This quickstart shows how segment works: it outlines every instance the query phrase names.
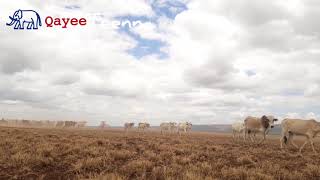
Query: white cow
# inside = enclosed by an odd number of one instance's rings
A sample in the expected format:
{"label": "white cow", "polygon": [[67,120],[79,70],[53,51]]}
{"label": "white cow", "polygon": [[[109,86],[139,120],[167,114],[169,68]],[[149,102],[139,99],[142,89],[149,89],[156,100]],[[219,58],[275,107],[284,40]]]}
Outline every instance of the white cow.
{"label": "white cow", "polygon": [[174,132],[177,128],[177,123],[175,122],[170,122],[170,129],[171,133],[175,133]]}
{"label": "white cow", "polygon": [[190,131],[192,127],[192,123],[188,122],[184,122],[186,123],[179,123],[177,127],[179,135],[181,135],[181,132],[184,132],[185,134],[189,132]]}
{"label": "white cow", "polygon": [[293,141],[293,137],[294,135],[299,136],[303,136],[307,138],[303,145],[299,148],[299,153],[301,156],[301,152],[305,145],[309,142],[310,142],[313,151],[316,155],[316,151],[315,151],[313,139],[317,136],[318,133],[320,133],[320,123],[313,119],[309,120],[295,119],[284,119],[281,124],[282,128],[282,130],[280,142],[281,142],[280,147],[283,148],[283,143],[287,144],[287,142],[290,142],[294,147],[298,148],[298,147]]}
{"label": "white cow", "polygon": [[165,134],[163,133],[170,130],[170,124],[165,122],[160,124],[160,128],[161,134]]}
{"label": "white cow", "polygon": [[173,122],[170,122],[166,123],[161,123],[160,126],[161,134],[164,134],[165,132],[172,133],[177,129],[177,123]]}
{"label": "white cow", "polygon": [[150,124],[148,123],[139,123],[138,125],[138,129],[139,133],[141,131],[144,133],[146,129],[150,128]]}
{"label": "white cow", "polygon": [[245,129],[245,127],[244,122],[241,122],[237,121],[239,122],[235,122],[232,124],[232,128],[233,138],[235,138],[233,139],[240,138],[243,133]]}

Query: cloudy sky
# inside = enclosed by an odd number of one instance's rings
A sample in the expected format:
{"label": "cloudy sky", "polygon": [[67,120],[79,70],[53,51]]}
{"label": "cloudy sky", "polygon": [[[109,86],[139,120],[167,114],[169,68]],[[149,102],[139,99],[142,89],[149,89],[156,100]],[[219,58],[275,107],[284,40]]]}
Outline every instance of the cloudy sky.
{"label": "cloudy sky", "polygon": [[[112,125],[119,125],[129,121],[137,122],[146,121],[154,125],[162,121],[190,121],[196,124],[230,123],[250,115],[272,114],[280,118],[289,117],[316,118],[320,116],[320,1],[316,0],[236,0],[58,0],[0,1],[0,116],[7,118],[41,119],[58,120],[64,119],[73,120],[87,120],[93,125],[104,119]],[[32,9],[38,12],[44,24],[39,30],[25,31],[16,31],[11,27],[5,25],[16,9]],[[59,27],[49,28],[44,25],[45,16],[60,17],[85,17],[88,22],[86,27],[72,27],[65,29]],[[135,26],[126,24],[115,27],[112,22],[133,22],[142,22]]]}

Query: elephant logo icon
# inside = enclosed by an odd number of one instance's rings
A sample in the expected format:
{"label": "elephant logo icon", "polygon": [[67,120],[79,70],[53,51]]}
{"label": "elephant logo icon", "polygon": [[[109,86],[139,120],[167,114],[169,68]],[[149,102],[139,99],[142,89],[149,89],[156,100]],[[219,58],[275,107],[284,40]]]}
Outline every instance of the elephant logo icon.
{"label": "elephant logo icon", "polygon": [[15,11],[12,17],[10,16],[8,17],[12,20],[11,21],[10,23],[6,23],[7,26],[13,26],[14,24],[14,29],[18,30],[19,29],[21,30],[25,28],[25,26],[28,30],[35,29],[33,30],[38,29],[39,26],[42,26],[41,19],[39,15],[36,11],[32,10],[22,10],[18,9],[20,10]]}

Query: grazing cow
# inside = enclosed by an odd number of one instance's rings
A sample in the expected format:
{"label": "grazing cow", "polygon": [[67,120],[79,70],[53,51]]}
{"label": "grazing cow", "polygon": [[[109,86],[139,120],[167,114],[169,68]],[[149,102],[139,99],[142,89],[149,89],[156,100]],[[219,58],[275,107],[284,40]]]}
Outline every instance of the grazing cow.
{"label": "grazing cow", "polygon": [[139,123],[138,126],[138,131],[142,131],[144,133],[146,129],[150,128],[150,124],[148,123]]}
{"label": "grazing cow", "polygon": [[274,122],[279,120],[273,117],[275,116],[266,116],[264,115],[260,118],[248,116],[244,121],[245,127],[244,133],[245,131],[245,135],[244,136],[246,141],[248,134],[252,142],[254,142],[254,140],[252,136],[252,134],[259,133],[259,132],[263,134],[263,139],[258,143],[262,143],[266,138],[266,134],[267,135],[270,129],[274,127]]}
{"label": "grazing cow", "polygon": [[125,133],[129,133],[127,132],[134,127],[134,123],[125,123],[124,125],[124,129]]}
{"label": "grazing cow", "polygon": [[171,131],[171,124],[169,123],[161,123],[160,126],[161,134],[164,134],[165,131]]}
{"label": "grazing cow", "polygon": [[64,127],[67,128],[71,128],[76,126],[76,122],[74,121],[65,121],[65,123]]}
{"label": "grazing cow", "polygon": [[185,134],[190,131],[192,127],[192,123],[188,122],[184,122],[186,123],[179,123],[177,127],[179,135],[181,135],[181,132],[184,132]]}
{"label": "grazing cow", "polygon": [[75,127],[80,128],[84,128],[85,127],[87,122],[85,121],[79,121],[78,123],[77,121]]}
{"label": "grazing cow", "polygon": [[176,128],[177,123],[173,122],[168,122],[170,123],[161,123],[160,126],[161,134],[165,134],[163,133],[166,132],[166,131],[170,133],[173,133]]}
{"label": "grazing cow", "polygon": [[170,122],[170,130],[172,134],[177,128],[177,123],[175,122]]}
{"label": "grazing cow", "polygon": [[3,117],[0,121],[0,126],[8,126],[9,122],[6,120],[4,120]]}
{"label": "grazing cow", "polygon": [[239,122],[234,122],[232,125],[232,129],[233,137],[234,139],[239,138],[241,137],[241,133],[242,135],[245,129],[245,126],[243,122],[241,122],[237,121]]}
{"label": "grazing cow", "polygon": [[[287,144],[287,142],[290,142],[295,148],[299,149],[299,153],[301,156],[301,152],[305,145],[309,142],[310,142],[313,151],[316,155],[316,151],[315,151],[313,139],[317,136],[318,133],[320,133],[320,123],[313,119],[308,120],[296,119],[284,119],[281,124],[282,128],[282,130],[280,142],[280,147],[283,148],[283,143]],[[293,141],[293,137],[294,135],[299,136],[303,136],[307,138],[303,145],[299,148],[298,147]]]}
{"label": "grazing cow", "polygon": [[65,121],[57,121],[55,127],[57,128],[61,128],[65,126]]}

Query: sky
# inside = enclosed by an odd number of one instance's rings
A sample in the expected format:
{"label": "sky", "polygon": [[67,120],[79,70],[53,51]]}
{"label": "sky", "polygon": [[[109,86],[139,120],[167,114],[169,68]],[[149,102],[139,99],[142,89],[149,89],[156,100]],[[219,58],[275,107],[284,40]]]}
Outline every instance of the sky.
{"label": "sky", "polygon": [[[0,1],[0,117],[9,118],[51,120],[87,120],[91,126],[105,120],[111,125],[121,125],[126,122],[148,122],[155,126],[164,121],[184,122],[189,121],[195,124],[225,124],[241,120],[248,116],[274,115],[280,119],[287,117],[311,119],[320,117],[320,76],[318,72],[320,68],[320,1],[316,0],[236,0],[77,0],[22,0],[8,1]],[[37,30],[15,30],[5,24],[17,9],[34,10],[40,14],[44,25]],[[87,25],[82,27],[69,27],[65,29],[58,27],[47,28],[43,22],[46,16],[87,18]],[[114,22],[128,22],[132,23],[113,27]],[[138,25],[132,25],[139,21]]]}

